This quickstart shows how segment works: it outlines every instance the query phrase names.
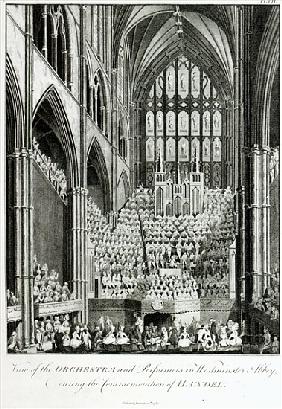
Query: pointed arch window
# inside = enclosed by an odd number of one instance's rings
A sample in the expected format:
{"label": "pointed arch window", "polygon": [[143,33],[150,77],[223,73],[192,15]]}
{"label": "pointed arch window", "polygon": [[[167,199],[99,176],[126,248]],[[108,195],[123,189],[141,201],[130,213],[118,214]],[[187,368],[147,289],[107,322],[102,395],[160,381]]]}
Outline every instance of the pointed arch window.
{"label": "pointed arch window", "polygon": [[70,43],[66,12],[64,6],[60,5],[33,5],[33,36],[34,44],[47,60],[65,84],[67,86],[71,88],[71,69]]}
{"label": "pointed arch window", "polygon": [[90,59],[88,59],[86,63],[86,101],[87,111],[89,115],[96,124],[100,129],[105,136],[108,137],[108,125],[107,104],[105,88],[104,82],[102,81],[100,76],[100,72],[95,73],[93,77],[92,73],[92,69],[90,63]]}
{"label": "pointed arch window", "polygon": [[121,157],[125,160],[126,160],[127,154],[126,135],[125,128],[125,123],[124,118],[121,118],[119,121],[118,134],[118,143],[119,153]]}
{"label": "pointed arch window", "polygon": [[224,162],[223,113],[222,102],[220,96],[213,83],[206,72],[185,56],[180,56],[168,64],[166,68],[157,76],[152,86],[148,91],[145,103],[144,126],[146,153],[146,185],[151,186],[154,180],[154,164],[157,160],[157,149],[149,151],[150,143],[156,144],[159,139],[163,139],[162,150],[167,175],[174,175],[175,179],[188,172],[193,170],[193,162],[198,161],[200,166],[200,170],[205,173],[205,183],[210,187],[218,186],[218,181],[221,177],[221,166]]}

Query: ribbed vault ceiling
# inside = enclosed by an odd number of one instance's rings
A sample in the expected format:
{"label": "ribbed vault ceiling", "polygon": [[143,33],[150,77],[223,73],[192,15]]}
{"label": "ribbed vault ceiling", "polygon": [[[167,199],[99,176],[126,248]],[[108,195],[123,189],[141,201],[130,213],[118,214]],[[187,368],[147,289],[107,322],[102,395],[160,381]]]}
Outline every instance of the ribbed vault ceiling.
{"label": "ribbed vault ceiling", "polygon": [[[115,13],[115,46],[117,51],[121,45],[128,45],[130,52],[130,65],[134,88],[133,92],[135,98],[142,98],[154,80],[155,76],[174,58],[178,55],[184,54],[196,64],[202,67],[217,85],[219,92],[226,98],[232,97],[233,89],[233,67],[232,52],[233,48],[232,35],[232,7],[226,8],[221,7],[220,20],[213,6],[198,10],[197,7],[168,5],[144,5],[140,6],[118,6]],[[217,16],[216,21],[211,18]]]}

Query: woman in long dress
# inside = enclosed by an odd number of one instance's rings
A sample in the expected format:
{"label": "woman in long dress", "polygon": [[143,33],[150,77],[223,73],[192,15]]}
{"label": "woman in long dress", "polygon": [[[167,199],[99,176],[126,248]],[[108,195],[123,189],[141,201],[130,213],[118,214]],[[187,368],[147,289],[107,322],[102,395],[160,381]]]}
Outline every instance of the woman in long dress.
{"label": "woman in long dress", "polygon": [[214,343],[211,337],[210,333],[207,333],[205,337],[205,339],[203,343],[203,347],[205,351],[209,351],[213,349],[214,345]]}
{"label": "woman in long dress", "polygon": [[166,346],[168,342],[168,333],[166,328],[164,326],[161,330],[160,345],[162,348]]}
{"label": "woman in long dress", "polygon": [[113,331],[112,327],[111,329],[108,333],[103,340],[103,344],[106,345],[112,345],[116,344],[116,340],[115,336],[113,332]]}
{"label": "woman in long dress", "polygon": [[178,345],[180,348],[184,348],[188,347],[192,344],[192,340],[191,342],[188,332],[187,334],[187,330],[184,326],[184,328],[179,338]]}
{"label": "woman in long dress", "polygon": [[118,345],[122,345],[127,344],[129,343],[129,339],[128,337],[124,331],[123,327],[121,327],[117,334],[116,342]]}
{"label": "woman in long dress", "polygon": [[82,343],[81,339],[80,330],[79,326],[76,326],[75,330],[72,335],[72,339],[71,340],[70,345],[75,351],[79,346],[80,348],[81,343]]}

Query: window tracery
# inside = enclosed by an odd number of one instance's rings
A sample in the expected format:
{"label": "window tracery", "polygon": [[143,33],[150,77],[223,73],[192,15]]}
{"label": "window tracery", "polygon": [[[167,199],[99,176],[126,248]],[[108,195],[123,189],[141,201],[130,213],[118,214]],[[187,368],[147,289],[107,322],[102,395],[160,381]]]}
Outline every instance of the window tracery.
{"label": "window tracery", "polygon": [[[198,159],[201,171],[205,172],[205,183],[210,187],[218,186],[221,182],[221,166],[223,150],[222,145],[222,106],[220,98],[211,80],[205,71],[190,61],[184,56],[180,56],[168,65],[157,77],[148,93],[145,105],[146,159],[146,183],[152,186],[154,169],[153,163],[157,161],[158,150],[162,148],[162,156],[164,160],[166,173],[170,172],[175,176],[184,174],[184,167],[192,171],[192,161]],[[158,149],[153,148],[157,143]],[[161,138],[163,143],[158,142]]]}

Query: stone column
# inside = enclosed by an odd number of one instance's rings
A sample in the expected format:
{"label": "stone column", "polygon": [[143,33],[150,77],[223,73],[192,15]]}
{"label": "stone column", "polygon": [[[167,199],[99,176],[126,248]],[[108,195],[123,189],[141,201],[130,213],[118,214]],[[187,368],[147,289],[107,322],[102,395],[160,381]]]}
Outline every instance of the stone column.
{"label": "stone column", "polygon": [[62,78],[66,86],[67,86],[68,72],[68,66],[67,68],[68,62],[68,55],[67,50],[63,50],[62,52],[63,66],[63,78]]}
{"label": "stone column", "polygon": [[112,72],[112,121],[111,132],[112,152],[111,175],[111,182],[112,204],[112,209],[117,212],[117,158],[118,148],[117,144],[118,134],[118,115],[117,108],[118,110],[117,103],[117,69],[113,69]]}
{"label": "stone column", "polygon": [[[133,187],[136,188],[138,184],[137,160],[137,136],[135,132],[134,139],[134,165],[133,163],[134,171],[134,183]],[[136,111],[135,112],[135,119],[137,118]]]}
{"label": "stone column", "polygon": [[251,252],[251,264],[252,286],[252,292],[254,297],[261,297],[261,283],[262,279],[261,274],[261,268],[258,242],[260,241],[261,230],[261,226],[259,222],[260,216],[260,206],[259,183],[261,168],[261,159],[259,150],[258,145],[254,145],[252,149],[250,154],[251,160],[251,173],[250,177],[252,181],[252,187],[250,208],[251,216],[251,245],[252,243]]}
{"label": "stone column", "polygon": [[265,289],[270,287],[270,201],[269,178],[269,171],[270,151],[270,147],[263,146],[261,150],[261,167],[262,171],[261,186],[260,190],[261,194],[261,224],[262,236],[260,253],[262,257],[262,292],[264,293]]}
{"label": "stone column", "polygon": [[71,91],[72,90],[73,82],[73,55],[70,53],[68,53],[68,62],[67,66],[68,70],[68,87]]}
{"label": "stone column", "polygon": [[[252,77],[252,41],[251,41],[253,21],[252,12],[253,5],[240,8],[242,17],[241,28],[241,41],[242,47],[241,56],[243,70],[241,75],[242,81],[240,85],[242,98],[243,131],[240,138],[244,150],[241,149],[241,170],[240,175],[242,182],[245,186],[245,238],[244,242],[245,272],[245,308],[247,320],[247,333],[250,329],[250,304],[252,297],[253,287],[256,286],[260,287],[261,276],[259,259],[256,254],[252,255],[254,250],[252,241],[256,241],[259,234],[260,226],[257,222],[257,218],[260,211],[256,206],[260,206],[259,202],[253,187],[252,179],[259,177],[258,168],[260,158],[256,149],[252,150],[253,144],[252,113],[253,102],[252,97],[253,93],[251,75]],[[253,194],[255,196],[253,201]]]}
{"label": "stone column", "polygon": [[103,15],[102,10],[103,6],[102,5],[98,5],[97,8],[98,16],[97,21],[98,19],[98,54],[100,58],[101,61],[103,61],[103,28],[102,21]]}
{"label": "stone column", "polygon": [[80,191],[80,201],[81,205],[80,210],[81,210],[80,215],[80,251],[79,253],[80,257],[81,279],[81,297],[83,305],[82,316],[82,322],[88,324],[88,285],[87,262],[87,256],[88,252],[87,239],[87,197],[88,191],[83,187]]}
{"label": "stone column", "polygon": [[23,348],[30,348],[34,343],[34,317],[33,294],[33,218],[32,195],[32,161],[33,157],[32,152],[32,94],[33,70],[32,23],[32,6],[25,6],[25,65],[24,69],[25,73],[25,110],[24,137],[21,141],[22,145],[20,149],[16,151],[15,159],[16,161],[15,167],[16,195],[16,235],[15,240],[18,246],[17,251],[16,267],[17,283],[17,291],[20,298],[22,321],[22,344]]}
{"label": "stone column", "polygon": [[[93,107],[94,109],[93,103],[94,105],[94,86],[91,84],[89,89],[89,114],[93,121],[94,119],[94,111]],[[88,93],[88,90],[86,90],[87,91]]]}
{"label": "stone column", "polygon": [[260,149],[258,145],[254,145],[251,151],[251,155],[252,171],[250,177],[250,185],[252,186],[251,197],[251,203],[250,207],[251,211],[251,239],[252,246],[250,250],[251,264],[252,268],[251,272],[252,276],[252,292],[250,295],[250,300],[260,298],[263,296],[265,289],[270,287],[270,214],[269,191],[269,179],[268,174],[270,149],[267,146]]}
{"label": "stone column", "polygon": [[106,125],[105,110],[105,106],[102,106],[101,109],[101,116],[102,120],[101,121],[102,129],[101,129],[103,134],[105,134]]}
{"label": "stone column", "polygon": [[237,216],[238,225],[237,228],[236,251],[237,256],[236,261],[236,267],[237,275],[236,279],[237,285],[237,296],[239,309],[241,309],[243,304],[242,303],[245,299],[245,237],[244,233],[245,207],[245,189],[242,185],[242,159],[241,155],[243,154],[242,147],[243,132],[244,128],[243,123],[243,60],[243,22],[242,9],[240,5],[235,8],[235,53],[234,76],[234,154],[235,158],[234,163],[235,167],[234,172],[235,177],[234,182],[234,186],[236,190]]}
{"label": "stone column", "polygon": [[92,5],[90,5],[90,14],[91,12],[90,22],[91,26],[90,31],[90,41],[91,47],[94,47],[94,37],[95,33],[94,28],[94,6]]}
{"label": "stone column", "polygon": [[69,199],[71,211],[72,212],[70,236],[71,236],[69,249],[71,262],[69,267],[72,271],[72,290],[76,299],[80,297],[79,284],[80,280],[79,279],[79,267],[80,269],[79,260],[79,230],[80,226],[79,220],[80,208],[79,188],[73,188],[69,195]]}
{"label": "stone column", "polygon": [[[226,147],[229,140],[229,136],[227,122],[228,114],[227,103],[225,100],[225,106],[223,110],[222,111],[222,117],[223,121],[222,126],[222,135],[225,135],[225,138],[222,138],[222,146],[221,150],[222,154],[221,167],[221,187],[224,188],[227,186],[227,169],[228,165],[227,156],[227,151]],[[213,127],[213,122],[212,125]]]}
{"label": "stone column", "polygon": [[111,5],[107,5],[107,9],[108,11],[107,15],[106,28],[107,32],[106,36],[107,46],[107,64],[106,69],[109,74],[111,69],[111,64],[112,54],[111,56],[112,48],[112,31],[113,33],[112,26],[112,7]]}
{"label": "stone column", "polygon": [[20,236],[16,240],[20,240],[22,253],[20,262],[21,264],[21,282],[20,297],[23,328],[23,346],[26,348],[30,347],[34,342],[34,322],[33,299],[33,266],[32,259],[33,245],[32,241],[33,231],[33,226],[32,187],[32,153],[25,148],[22,148],[19,157],[20,179],[21,190],[20,207],[20,219],[21,225],[19,229]]}
{"label": "stone column", "polygon": [[47,5],[43,5],[42,19],[43,27],[43,44],[41,52],[42,52],[43,56],[47,59],[47,25],[48,11],[48,7]]}
{"label": "stone column", "polygon": [[80,319],[84,322],[82,323],[87,323],[88,315],[88,288],[87,265],[87,197],[88,193],[87,189],[75,186],[69,194],[70,207],[72,212],[71,229],[71,235],[70,248],[69,248],[71,260],[70,267],[72,270],[72,289],[76,299],[81,299],[83,307]]}
{"label": "stone column", "polygon": [[52,33],[51,36],[51,64],[55,71],[57,71],[57,35],[56,33]]}
{"label": "stone column", "polygon": [[83,308],[81,318],[84,323],[87,323],[88,315],[87,263],[87,237],[85,230],[87,227],[87,146],[86,123],[87,106],[86,99],[86,49],[86,32],[85,28],[86,20],[86,6],[80,6],[80,188],[78,189],[79,203],[80,204],[78,217],[79,223],[79,239],[78,252],[79,268],[79,282],[80,286],[79,291],[79,295],[82,300]]}
{"label": "stone column", "polygon": [[106,25],[107,19],[107,6],[101,6],[102,8],[102,29],[103,41],[103,61],[105,70],[106,70],[107,64],[107,29]]}
{"label": "stone column", "polygon": [[[20,163],[19,159],[20,155],[19,149],[16,149],[14,153],[9,155],[7,158],[7,162],[9,170],[6,175],[11,175],[11,179],[6,182],[9,187],[13,185],[14,193],[13,203],[11,203],[11,208],[9,208],[9,212],[8,217],[13,218],[14,222],[14,236],[12,237],[14,245],[14,253],[13,257],[15,261],[14,267],[12,263],[8,271],[12,271],[13,267],[15,271],[15,293],[16,297],[20,299],[22,291],[21,280],[21,216],[20,195],[21,191],[20,168]],[[6,285],[10,290],[9,284],[9,280]],[[8,258],[8,264],[10,261]]]}
{"label": "stone column", "polygon": [[236,243],[235,241],[230,245],[229,250],[229,277],[230,295],[230,299],[236,299]]}
{"label": "stone column", "polygon": [[85,34],[86,12],[86,6],[80,6],[80,183],[81,187],[87,187],[87,171],[86,167],[87,161],[86,154],[87,156],[86,147],[86,116],[87,112],[86,91],[86,74],[87,76],[86,67],[86,38]]}
{"label": "stone column", "polygon": [[134,183],[133,187],[136,188],[138,185],[138,175],[137,158],[137,137],[135,134],[134,139],[134,161],[133,170],[134,174],[133,179],[134,179]]}
{"label": "stone column", "polygon": [[135,157],[134,146],[136,127],[136,107],[134,103],[130,103],[130,113],[129,117],[130,125],[128,139],[128,162],[130,174],[130,194],[131,194],[134,187],[134,169]]}
{"label": "stone column", "polygon": [[109,139],[107,140],[111,140],[111,121],[110,123],[111,119],[111,106],[107,106],[105,114],[106,114],[106,137]]}
{"label": "stone column", "polygon": [[98,6],[96,5],[91,6],[93,7],[93,46],[96,53],[98,53],[98,34],[97,36],[98,30],[98,22],[97,24],[98,18]]}
{"label": "stone column", "polygon": [[98,105],[97,102],[98,97],[97,94],[98,90],[97,86],[94,86],[94,95],[93,93],[94,99],[93,115],[93,119],[97,126],[97,120],[98,118],[97,111],[98,113],[97,108],[98,110],[97,105]]}
{"label": "stone column", "polygon": [[142,108],[140,104],[141,103],[136,103],[136,122],[135,120],[136,131],[135,136],[136,134],[136,186],[141,184],[142,180],[141,179],[141,147],[142,131],[141,133],[142,125]]}
{"label": "stone column", "polygon": [[227,179],[227,183],[230,187],[234,188],[234,182],[233,184],[234,176],[233,177],[234,169],[234,146],[233,125],[233,115],[234,111],[233,104],[232,102],[229,102],[227,108],[227,125],[229,138],[228,141],[229,142],[228,147],[227,157],[228,157]]}

